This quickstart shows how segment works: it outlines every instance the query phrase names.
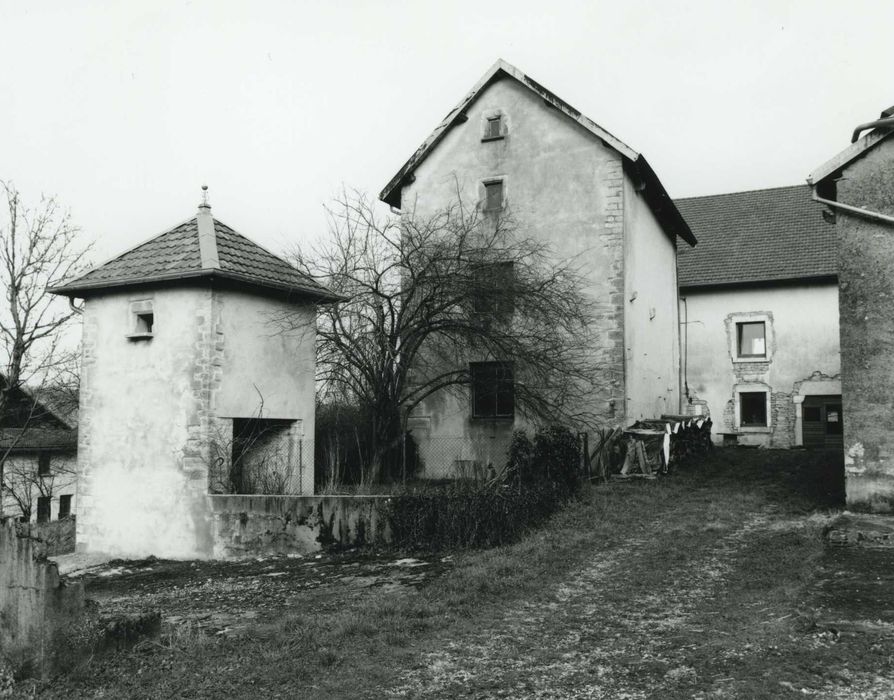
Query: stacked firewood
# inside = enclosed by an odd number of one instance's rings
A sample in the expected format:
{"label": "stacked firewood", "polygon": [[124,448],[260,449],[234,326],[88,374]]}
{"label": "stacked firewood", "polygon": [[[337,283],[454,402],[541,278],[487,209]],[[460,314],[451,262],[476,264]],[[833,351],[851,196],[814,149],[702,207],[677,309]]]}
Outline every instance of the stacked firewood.
{"label": "stacked firewood", "polygon": [[657,419],[640,419],[623,432],[627,443],[627,455],[621,471],[621,476],[631,476],[637,471],[648,478],[658,472],[666,474],[671,466],[675,466],[695,455],[705,454],[711,447],[711,431],[712,423],[710,418],[666,414]]}

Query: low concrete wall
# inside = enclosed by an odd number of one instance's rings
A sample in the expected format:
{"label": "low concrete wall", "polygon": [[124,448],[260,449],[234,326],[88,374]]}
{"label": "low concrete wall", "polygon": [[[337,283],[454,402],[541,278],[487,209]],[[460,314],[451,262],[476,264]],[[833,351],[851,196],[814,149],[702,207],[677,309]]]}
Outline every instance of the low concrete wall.
{"label": "low concrete wall", "polygon": [[58,652],[65,653],[66,638],[81,623],[84,612],[84,592],[82,583],[70,584],[60,579],[56,563],[45,560],[45,544],[29,536],[27,527],[19,528],[11,520],[0,525],[0,653],[16,667],[29,674],[46,675],[53,670]]}
{"label": "low concrete wall", "polygon": [[391,539],[390,529],[384,514],[384,507],[389,500],[389,496],[272,496],[250,495],[210,495],[213,520],[214,558],[246,557],[269,554],[308,553],[331,547],[347,547],[389,543]]}

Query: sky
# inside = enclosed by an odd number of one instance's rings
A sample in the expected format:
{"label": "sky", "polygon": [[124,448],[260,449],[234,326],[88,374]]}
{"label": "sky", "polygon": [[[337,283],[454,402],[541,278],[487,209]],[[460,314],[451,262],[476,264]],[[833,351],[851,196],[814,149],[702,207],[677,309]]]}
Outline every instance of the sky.
{"label": "sky", "polygon": [[827,1],[645,2],[641,0],[447,2],[347,0],[323,2],[136,0],[117,2],[0,0],[0,180],[13,181],[27,201],[54,194],[95,246],[94,259],[104,260],[194,215],[202,184],[207,184],[215,217],[278,252],[307,244],[327,231],[324,205],[345,186],[376,195],[414,150],[498,57],[507,60],[647,157],[672,196],[681,197],[794,184],[848,145],[852,129],[894,103],[893,3]]}

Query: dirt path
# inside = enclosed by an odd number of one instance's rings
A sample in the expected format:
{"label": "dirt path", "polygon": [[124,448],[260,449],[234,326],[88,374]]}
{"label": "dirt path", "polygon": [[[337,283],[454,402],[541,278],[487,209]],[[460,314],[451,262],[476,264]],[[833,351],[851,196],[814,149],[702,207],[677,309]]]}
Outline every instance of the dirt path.
{"label": "dirt path", "polygon": [[[876,672],[852,672],[836,656],[839,632],[821,623],[806,630],[805,613],[784,602],[747,596],[749,564],[764,542],[779,542],[819,531],[831,516],[792,517],[769,505],[738,523],[707,523],[701,536],[688,547],[662,518],[654,518],[616,547],[583,566],[539,600],[501,609],[493,616],[479,619],[475,630],[461,638],[453,638],[422,656],[414,667],[406,671],[386,696],[393,698],[697,698],[716,698],[810,696],[829,698],[894,698],[894,670],[889,666]],[[829,656],[826,669],[808,668],[796,658],[786,665],[785,656],[803,653]],[[862,638],[860,642],[878,651],[891,650],[891,637],[880,640]],[[817,581],[814,593],[828,597],[828,581]],[[734,634],[749,640],[744,644],[726,642]],[[767,668],[773,664],[777,678],[767,678]],[[660,578],[649,580],[657,569],[664,572]],[[768,695],[754,688],[774,688]]]}
{"label": "dirt path", "polygon": [[[664,675],[669,684],[695,679],[695,670],[686,664],[686,651],[667,644],[666,633],[690,626],[693,610],[710,606],[729,571],[729,561],[753,530],[768,526],[768,514],[759,512],[738,528],[718,530],[711,546],[705,547],[666,571],[666,576],[649,586],[634,585],[642,569],[652,569],[660,551],[681,546],[661,521],[654,521],[622,544],[574,573],[543,600],[503,611],[502,618],[485,621],[478,635],[450,641],[443,649],[426,655],[417,666],[402,677],[399,686],[391,691],[389,697],[467,697],[465,689],[473,680],[473,697],[586,698],[645,698],[653,692],[630,687],[631,669],[639,663],[667,669]],[[492,693],[482,694],[481,687],[491,685]]]}

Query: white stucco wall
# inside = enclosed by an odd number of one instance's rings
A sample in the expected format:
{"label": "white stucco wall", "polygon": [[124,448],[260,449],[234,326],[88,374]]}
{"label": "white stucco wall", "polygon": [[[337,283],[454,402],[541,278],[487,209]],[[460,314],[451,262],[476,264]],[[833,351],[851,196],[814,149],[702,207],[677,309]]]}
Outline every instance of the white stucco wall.
{"label": "white stucco wall", "polygon": [[625,338],[627,401],[627,422],[642,418],[655,418],[667,413],[678,413],[680,408],[678,289],[676,275],[676,244],[662,229],[642,195],[636,192],[630,180],[625,178]]}
{"label": "white stucco wall", "polygon": [[[280,335],[270,322],[270,314],[284,310],[283,303],[256,295],[196,287],[112,293],[88,299],[85,304],[79,440],[79,459],[81,474],[78,546],[83,549],[133,556],[152,554],[173,557],[205,556],[211,552],[211,537],[208,492],[209,443],[217,431],[231,429],[230,417],[255,417],[263,394],[263,417],[289,418],[312,436],[314,415],[313,366],[314,328]],[[132,300],[152,300],[155,322],[152,339],[130,340]],[[300,312],[309,318],[313,307],[305,305]],[[312,490],[312,457],[307,485]]]}
{"label": "white stucco wall", "polygon": [[[719,440],[721,433],[740,433],[738,442],[786,447],[796,444],[796,407],[793,398],[799,394],[840,394],[840,370],[837,285],[823,284],[756,289],[716,290],[702,292],[684,291],[688,306],[688,383],[695,407],[703,403],[714,421],[713,436]],[[741,430],[736,414],[734,398],[737,386],[741,390],[769,388],[774,404],[769,428]],[[736,321],[758,320],[766,317],[768,356],[767,361],[733,362]],[[681,301],[681,319],[684,312]]]}
{"label": "white stucco wall", "polygon": [[[468,121],[451,129],[414,172],[415,181],[402,188],[402,211],[420,217],[456,202],[457,193],[468,203],[479,201],[481,181],[492,178],[503,179],[506,204],[521,234],[548,241],[560,258],[574,262],[587,279],[587,291],[598,304],[599,327],[594,330],[591,346],[595,358],[606,370],[602,389],[593,393],[590,409],[607,423],[625,423],[625,407],[635,416],[676,410],[678,341],[676,315],[675,253],[672,242],[661,232],[639,195],[626,193],[621,155],[513,79],[501,79],[484,89],[467,110]],[[417,411],[416,431],[426,439],[439,440],[462,460],[471,449],[466,437],[482,447],[477,452],[488,453],[520,423],[472,422],[468,400],[442,394]],[[501,113],[508,129],[504,140],[481,142],[486,117]],[[644,299],[629,309],[633,329],[625,337],[624,296],[626,287],[637,288]],[[625,251],[636,269],[625,282]],[[626,379],[633,382],[625,395],[625,354],[631,365]],[[660,397],[655,394],[655,383],[660,376]],[[626,209],[624,200],[633,196],[634,203]],[[649,306],[659,312],[649,321]],[[641,343],[652,345],[650,351],[638,348]],[[457,439],[455,448],[446,438]]]}

